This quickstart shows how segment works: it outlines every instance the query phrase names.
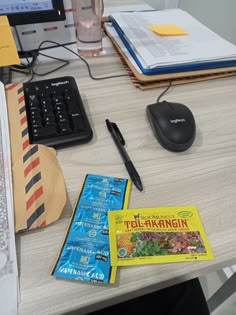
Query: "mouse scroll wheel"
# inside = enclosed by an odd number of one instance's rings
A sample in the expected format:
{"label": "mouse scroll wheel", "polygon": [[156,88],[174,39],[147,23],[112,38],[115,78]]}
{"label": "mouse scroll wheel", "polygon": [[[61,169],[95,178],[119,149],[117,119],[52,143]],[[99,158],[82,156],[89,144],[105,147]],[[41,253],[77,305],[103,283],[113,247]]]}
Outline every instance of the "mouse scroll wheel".
{"label": "mouse scroll wheel", "polygon": [[174,108],[171,103],[168,102],[164,100],[162,103],[164,106],[168,106],[169,107],[173,110],[174,110]]}

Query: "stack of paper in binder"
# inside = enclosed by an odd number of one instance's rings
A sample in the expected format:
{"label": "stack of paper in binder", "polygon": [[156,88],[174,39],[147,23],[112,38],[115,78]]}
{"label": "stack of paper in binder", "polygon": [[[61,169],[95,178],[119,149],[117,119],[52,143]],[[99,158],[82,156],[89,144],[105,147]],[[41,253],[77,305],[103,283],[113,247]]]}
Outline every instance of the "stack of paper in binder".
{"label": "stack of paper in binder", "polygon": [[168,9],[170,10],[134,12],[116,12],[111,14],[110,18],[111,22],[105,24],[105,28],[106,32],[111,39],[119,54],[135,86],[141,89],[146,89],[168,85],[171,79],[173,85],[235,75],[236,73],[236,46],[221,37],[202,24],[186,12],[180,9]]}

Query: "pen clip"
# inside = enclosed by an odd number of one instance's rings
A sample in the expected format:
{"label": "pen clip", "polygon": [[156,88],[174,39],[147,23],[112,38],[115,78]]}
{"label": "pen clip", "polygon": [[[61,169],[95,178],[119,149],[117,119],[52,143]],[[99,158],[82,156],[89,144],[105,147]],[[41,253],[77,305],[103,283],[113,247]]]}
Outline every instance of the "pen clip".
{"label": "pen clip", "polygon": [[116,123],[112,122],[111,122],[107,119],[106,118],[106,123],[108,128],[111,133],[112,133],[112,129],[114,131],[118,139],[123,146],[125,145],[125,141],[122,135],[120,130],[119,129],[119,128]]}

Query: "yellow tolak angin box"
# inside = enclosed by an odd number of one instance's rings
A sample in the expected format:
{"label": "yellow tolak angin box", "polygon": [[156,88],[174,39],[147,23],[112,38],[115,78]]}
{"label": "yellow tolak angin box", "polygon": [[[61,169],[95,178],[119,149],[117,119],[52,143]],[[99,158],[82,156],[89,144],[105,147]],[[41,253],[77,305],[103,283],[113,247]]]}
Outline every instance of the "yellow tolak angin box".
{"label": "yellow tolak angin box", "polygon": [[187,261],[208,260],[213,259],[213,254],[209,244],[196,206],[189,206],[162,207],[158,208],[145,208],[131,209],[120,211],[113,211],[108,213],[109,223],[111,262],[111,266],[120,266],[142,264]]}

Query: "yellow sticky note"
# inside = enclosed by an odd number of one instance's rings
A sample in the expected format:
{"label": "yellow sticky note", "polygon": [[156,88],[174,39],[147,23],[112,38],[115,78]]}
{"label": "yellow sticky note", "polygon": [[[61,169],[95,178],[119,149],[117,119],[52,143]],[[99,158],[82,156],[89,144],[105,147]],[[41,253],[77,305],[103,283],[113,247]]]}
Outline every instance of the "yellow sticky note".
{"label": "yellow sticky note", "polygon": [[158,25],[149,25],[148,28],[154,32],[161,36],[172,36],[185,35],[189,34],[187,32],[177,25],[175,24],[160,24]]}
{"label": "yellow sticky note", "polygon": [[0,40],[0,67],[5,66],[7,66],[20,63],[20,60],[18,55],[17,50],[8,20],[6,16],[0,16],[0,35],[1,33]]}

